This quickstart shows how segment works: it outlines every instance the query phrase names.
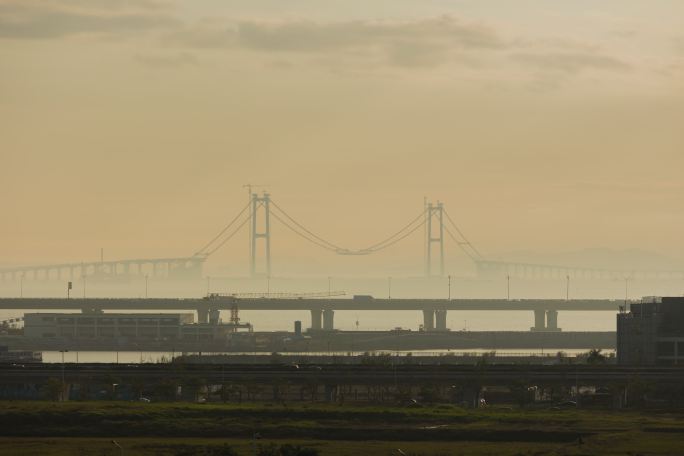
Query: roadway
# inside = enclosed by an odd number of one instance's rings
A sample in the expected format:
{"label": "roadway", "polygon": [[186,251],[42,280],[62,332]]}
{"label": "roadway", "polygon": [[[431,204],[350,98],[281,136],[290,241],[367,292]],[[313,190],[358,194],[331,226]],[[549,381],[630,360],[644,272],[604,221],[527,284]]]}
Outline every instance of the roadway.
{"label": "roadway", "polygon": [[[241,310],[352,310],[356,311],[369,310],[380,311],[423,310],[500,311],[617,311],[626,304],[624,300],[588,299],[561,300],[555,299],[521,299],[517,300],[493,299],[380,299],[362,297],[349,299],[303,298],[246,298],[220,297],[209,299],[143,298],[13,298],[0,298],[0,309],[63,310],[192,310],[205,309],[228,310],[236,306]],[[639,301],[627,301],[627,305]]]}

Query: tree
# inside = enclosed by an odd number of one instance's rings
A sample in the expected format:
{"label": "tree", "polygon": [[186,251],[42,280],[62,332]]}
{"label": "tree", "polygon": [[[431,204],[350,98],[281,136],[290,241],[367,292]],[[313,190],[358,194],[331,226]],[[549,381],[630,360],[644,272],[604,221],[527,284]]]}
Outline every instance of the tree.
{"label": "tree", "polygon": [[596,365],[599,364],[605,364],[607,360],[607,357],[601,353],[602,349],[591,349],[587,354],[586,360],[588,364]]}
{"label": "tree", "polygon": [[174,456],[237,456],[238,454],[233,448],[225,444],[221,446],[217,446],[191,447],[184,448],[176,452]]}
{"label": "tree", "polygon": [[206,386],[206,382],[204,379],[196,377],[188,377],[182,385],[183,389],[183,395],[187,397],[192,397],[192,401],[199,401],[201,390]]}
{"label": "tree", "polygon": [[219,394],[222,402],[226,402],[231,400],[233,398],[237,397],[239,403],[242,398],[242,393],[241,389],[237,386],[233,384],[223,384],[219,390]]}
{"label": "tree", "polygon": [[279,447],[275,444],[271,443],[272,444],[260,446],[257,453],[258,456],[318,456],[319,452],[317,449],[309,447],[303,447],[299,445],[284,444]]}
{"label": "tree", "polygon": [[296,445],[285,444],[280,447],[280,456],[318,456],[319,454],[318,450],[313,448]]}
{"label": "tree", "polygon": [[49,378],[42,388],[47,398],[54,401],[58,401],[60,399],[62,392],[62,383],[59,379],[55,378]]}
{"label": "tree", "polygon": [[166,378],[154,383],[153,388],[153,393],[155,398],[168,401],[175,400],[178,384],[176,380]]}
{"label": "tree", "polygon": [[439,392],[438,388],[434,385],[422,385],[419,392],[419,396],[422,401],[428,403],[436,403],[439,399]]}

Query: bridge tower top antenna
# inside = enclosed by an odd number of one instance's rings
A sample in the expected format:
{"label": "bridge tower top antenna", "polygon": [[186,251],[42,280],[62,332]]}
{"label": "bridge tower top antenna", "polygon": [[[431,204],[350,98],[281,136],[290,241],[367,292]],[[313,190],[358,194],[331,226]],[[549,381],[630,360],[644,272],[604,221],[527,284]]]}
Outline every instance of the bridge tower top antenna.
{"label": "bridge tower top antenna", "polygon": [[253,184],[250,183],[242,185],[242,188],[247,188],[249,198],[251,202],[251,200],[253,192],[253,189],[260,188],[268,188],[269,186],[270,185],[257,184]]}

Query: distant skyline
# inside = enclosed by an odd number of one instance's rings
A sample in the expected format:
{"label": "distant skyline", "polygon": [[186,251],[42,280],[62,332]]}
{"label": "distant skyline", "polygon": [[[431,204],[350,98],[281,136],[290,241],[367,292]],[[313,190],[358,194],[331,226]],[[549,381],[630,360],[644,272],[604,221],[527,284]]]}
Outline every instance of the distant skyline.
{"label": "distant skyline", "polygon": [[[595,248],[644,251],[684,260],[684,182],[681,178],[684,161],[684,33],[681,26],[684,4],[680,1],[645,1],[439,0],[318,1],[0,0],[0,207],[0,263],[13,264],[96,259],[102,246],[109,258],[191,255],[248,202],[243,183],[268,184],[274,199],[310,229],[340,244],[361,247],[386,237],[422,210],[423,198],[443,201],[466,235],[488,256],[527,250],[546,255]],[[273,253],[282,266],[370,270],[422,264],[420,234],[374,258],[343,258],[320,251],[275,225]],[[232,265],[245,272],[248,256],[246,232],[211,258],[213,266]],[[455,263],[465,262],[453,244],[448,253]]]}

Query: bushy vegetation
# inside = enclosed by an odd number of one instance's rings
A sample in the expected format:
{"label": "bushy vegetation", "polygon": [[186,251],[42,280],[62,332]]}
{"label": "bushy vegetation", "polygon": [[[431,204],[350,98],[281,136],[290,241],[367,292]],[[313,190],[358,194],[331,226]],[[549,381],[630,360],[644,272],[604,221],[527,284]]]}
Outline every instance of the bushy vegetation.
{"label": "bushy vegetation", "polygon": [[684,412],[642,412],[547,408],[541,409],[504,408],[464,409],[453,405],[421,406],[359,406],[332,404],[225,404],[101,402],[0,402],[0,454],[25,455],[118,455],[118,450],[111,443],[113,438],[124,447],[126,455],[140,455],[271,456],[388,455],[400,448],[406,455],[429,456],[460,454],[496,454],[507,455],[548,454],[639,454],[676,454],[684,445]]}
{"label": "bushy vegetation", "polygon": [[272,443],[267,445],[260,445],[256,456],[318,456],[319,454],[318,450],[314,448],[304,447],[300,445],[287,444],[279,445]]}

